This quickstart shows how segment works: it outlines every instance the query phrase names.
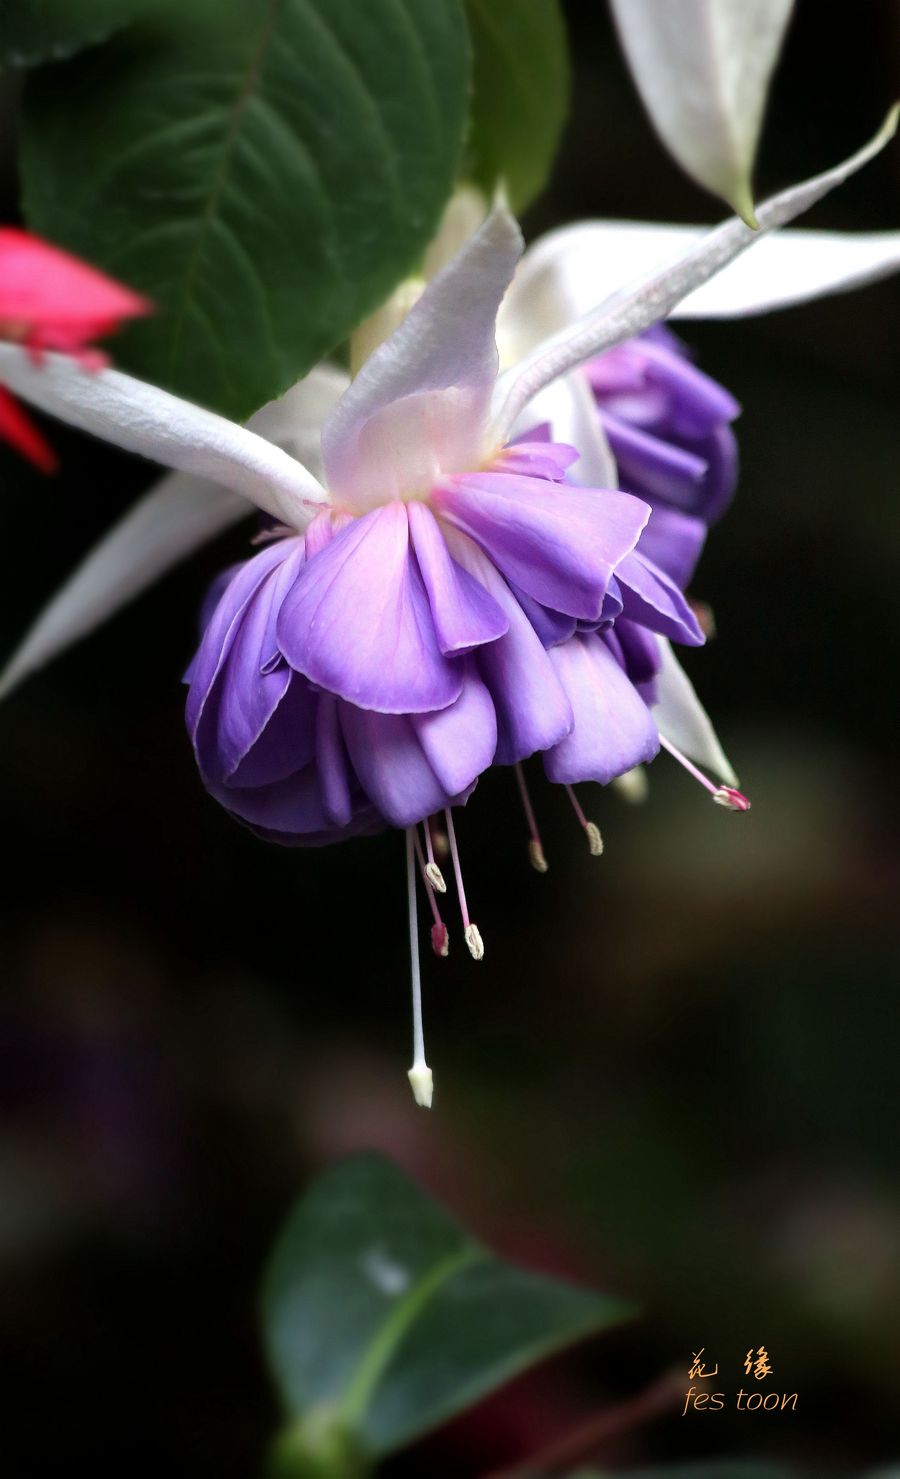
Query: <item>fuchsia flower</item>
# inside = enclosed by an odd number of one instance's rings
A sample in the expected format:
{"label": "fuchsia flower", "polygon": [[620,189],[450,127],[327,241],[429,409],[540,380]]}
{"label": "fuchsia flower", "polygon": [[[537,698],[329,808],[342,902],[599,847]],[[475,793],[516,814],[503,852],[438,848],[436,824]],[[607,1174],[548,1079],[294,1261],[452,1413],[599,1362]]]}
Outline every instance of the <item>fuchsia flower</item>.
{"label": "fuchsia flower", "polygon": [[[91,267],[25,231],[8,227],[0,229],[0,339],[25,346],[39,363],[43,351],[54,350],[70,354],[86,368],[98,369],[106,363],[106,356],[91,347],[94,340],[114,331],[125,320],[151,311],[149,302]],[[58,463],[52,449],[4,386],[0,388],[0,437],[47,474],[54,471]]]}
{"label": "fuchsia flower", "polygon": [[[276,522],[261,550],[218,585],[207,604],[200,647],[189,671],[188,726],[204,783],[223,805],[266,838],[316,844],[390,825],[405,827],[413,977],[414,1061],[409,1076],[419,1103],[431,1101],[431,1076],[424,1053],[415,906],[417,872],[425,877],[439,954],[448,940],[434,893],[443,889],[429,818],[443,814],[467,943],[476,959],[484,953],[480,933],[468,913],[451,810],[468,799],[483,770],[540,753],[551,782],[610,781],[666,747],[730,810],[747,808],[707,717],[669,645],[703,640],[681,587],[714,509],[711,447],[736,409],[727,394],[698,376],[660,333],[636,339],[760,238],[737,220],[711,233],[674,264],[541,337],[514,317],[546,278],[547,263],[520,271],[499,326],[504,350],[513,331],[536,341],[499,377],[494,324],[523,248],[516,223],[499,207],[437,278],[349,385],[336,372],[318,371],[242,428],[111,370],[87,379],[59,358],[38,369],[21,352],[0,345],[0,375],[29,399],[73,423],[181,470],[133,510],[45,612],[5,672],[5,689],[97,622],[173,560],[241,515],[248,499]],[[617,355],[643,367],[635,399],[614,409],[620,453],[641,416],[648,439],[630,472],[644,497],[620,479],[603,426],[609,424],[608,382]],[[849,162],[759,208],[763,230],[788,221],[870,157],[882,138]],[[828,239],[828,285],[886,270],[897,258],[896,237],[862,270]],[[594,852],[600,835],[574,801]],[[532,859],[542,865],[540,839],[532,829]],[[693,463],[675,459],[680,437]],[[519,771],[528,820],[533,809]]]}

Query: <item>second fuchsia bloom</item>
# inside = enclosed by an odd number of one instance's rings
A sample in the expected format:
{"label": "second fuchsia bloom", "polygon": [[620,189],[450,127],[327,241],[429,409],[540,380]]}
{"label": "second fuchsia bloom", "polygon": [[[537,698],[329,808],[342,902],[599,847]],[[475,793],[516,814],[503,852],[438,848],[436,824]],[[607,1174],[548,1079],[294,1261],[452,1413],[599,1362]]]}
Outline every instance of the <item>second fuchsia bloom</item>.
{"label": "second fuchsia bloom", "polygon": [[[92,348],[94,341],[116,330],[127,319],[151,312],[150,302],[67,253],[18,228],[0,228],[0,339],[22,344],[37,356],[48,350],[71,354],[89,369],[101,368],[107,361],[105,355]],[[52,473],[58,463],[51,447],[5,388],[0,387],[0,437],[43,471]]]}

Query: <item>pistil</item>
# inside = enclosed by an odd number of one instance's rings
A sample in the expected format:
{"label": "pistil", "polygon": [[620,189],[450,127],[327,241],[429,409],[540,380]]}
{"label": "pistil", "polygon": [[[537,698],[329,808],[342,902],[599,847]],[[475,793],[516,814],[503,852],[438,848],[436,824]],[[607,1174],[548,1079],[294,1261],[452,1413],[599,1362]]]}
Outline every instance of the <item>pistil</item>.
{"label": "pistil", "polygon": [[433,1078],[431,1070],[426,1061],[424,1040],[416,898],[416,841],[414,828],[406,828],[406,862],[411,974],[413,1029],[413,1063],[407,1075],[417,1104],[423,1107],[431,1108],[433,1095]]}

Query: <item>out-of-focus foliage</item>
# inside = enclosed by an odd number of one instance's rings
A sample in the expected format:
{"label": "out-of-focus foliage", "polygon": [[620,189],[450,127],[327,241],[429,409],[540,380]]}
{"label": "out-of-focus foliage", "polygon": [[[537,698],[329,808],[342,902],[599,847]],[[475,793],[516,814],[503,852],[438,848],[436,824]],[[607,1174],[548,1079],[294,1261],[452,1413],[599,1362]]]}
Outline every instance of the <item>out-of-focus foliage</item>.
{"label": "out-of-focus foliage", "polygon": [[85,47],[102,42],[137,18],[159,11],[165,6],[174,4],[176,0],[4,0],[0,9],[0,66],[19,68],[65,57]]}
{"label": "out-of-focus foliage", "polygon": [[558,0],[465,0],[473,48],[473,99],[466,174],[490,196],[499,182],[505,185],[512,208],[518,212],[529,204],[544,186],[558,146],[568,110],[570,86],[569,63],[565,27]]}
{"label": "out-of-focus foliage", "polygon": [[623,1302],[517,1268],[494,1257],[389,1161],[370,1155],[341,1164],[324,1174],[298,1203],[273,1254],[264,1285],[264,1329],[270,1363],[293,1426],[284,1451],[302,1452],[306,1435],[313,1446],[321,1444],[325,1421],[338,1439],[368,1455],[383,1456],[459,1411],[527,1367],[579,1339],[620,1323],[633,1312]]}
{"label": "out-of-focus foliage", "polygon": [[237,5],[136,27],[106,46],[33,74],[27,85],[23,124],[25,207],[30,226],[154,298],[159,312],[117,341],[117,360],[124,368],[239,418],[288,387],[347,334],[415,266],[433,232],[457,174],[468,107],[469,57],[464,19],[458,0],[291,0],[263,6],[245,0]]}

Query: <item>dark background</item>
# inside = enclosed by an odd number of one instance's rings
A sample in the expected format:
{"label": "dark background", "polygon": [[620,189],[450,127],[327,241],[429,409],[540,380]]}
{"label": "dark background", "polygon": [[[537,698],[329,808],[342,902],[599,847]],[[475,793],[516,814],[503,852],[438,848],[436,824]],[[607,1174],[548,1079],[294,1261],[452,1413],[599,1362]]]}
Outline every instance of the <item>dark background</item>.
{"label": "dark background", "polygon": [[[724,814],[662,757],[643,809],[584,787],[583,802],[605,831],[606,856],[592,860],[562,795],[532,776],[551,867],[546,878],[530,872],[511,775],[490,775],[458,822],[470,903],[488,946],[484,965],[471,964],[456,933],[448,962],[425,961],[429,1052],[438,1084],[433,1114],[415,1109],[406,1086],[408,1015],[402,841],[395,835],[305,854],[266,848],[233,825],[200,788],[183,730],[180,673],[190,653],[204,582],[243,545],[221,541],[7,703],[0,718],[2,1057],[0,1064],[0,1276],[3,1282],[2,1446],[12,1474],[47,1472],[77,1460],[98,1474],[155,1466],[196,1479],[252,1474],[278,1418],[256,1339],[258,1272],[288,1206],[318,1166],[361,1146],[385,1149],[503,1253],[634,1298],[645,1318],[517,1385],[423,1451],[396,1462],[396,1474],[478,1475],[633,1393],[704,1345],[727,1393],[741,1385],[746,1348],[766,1344],[775,1372],[767,1388],[799,1393],[797,1412],[662,1417],[598,1455],[612,1466],[721,1453],[768,1453],[822,1474],[897,1457],[899,1281],[896,702],[900,524],[896,512],[897,290],[884,285],[760,320],[685,329],[704,366],[741,398],[742,491],[710,542],[694,591],[713,605],[720,636],[689,666],[755,806],[749,817]],[[775,90],[758,173],[761,194],[828,166],[872,135],[897,88],[898,9],[889,1],[827,7],[801,0]],[[569,7],[576,66],[575,106],[553,187],[526,223],[532,232],[580,216],[715,220],[718,209],[671,164],[642,115],[602,6]],[[0,452],[4,562],[0,607],[6,649],[80,554],[150,479],[149,468],[53,427],[66,475],[49,484]],[[898,146],[815,211],[811,226],[857,229],[897,226]],[[15,186],[7,163],[5,218],[14,211]]]}

